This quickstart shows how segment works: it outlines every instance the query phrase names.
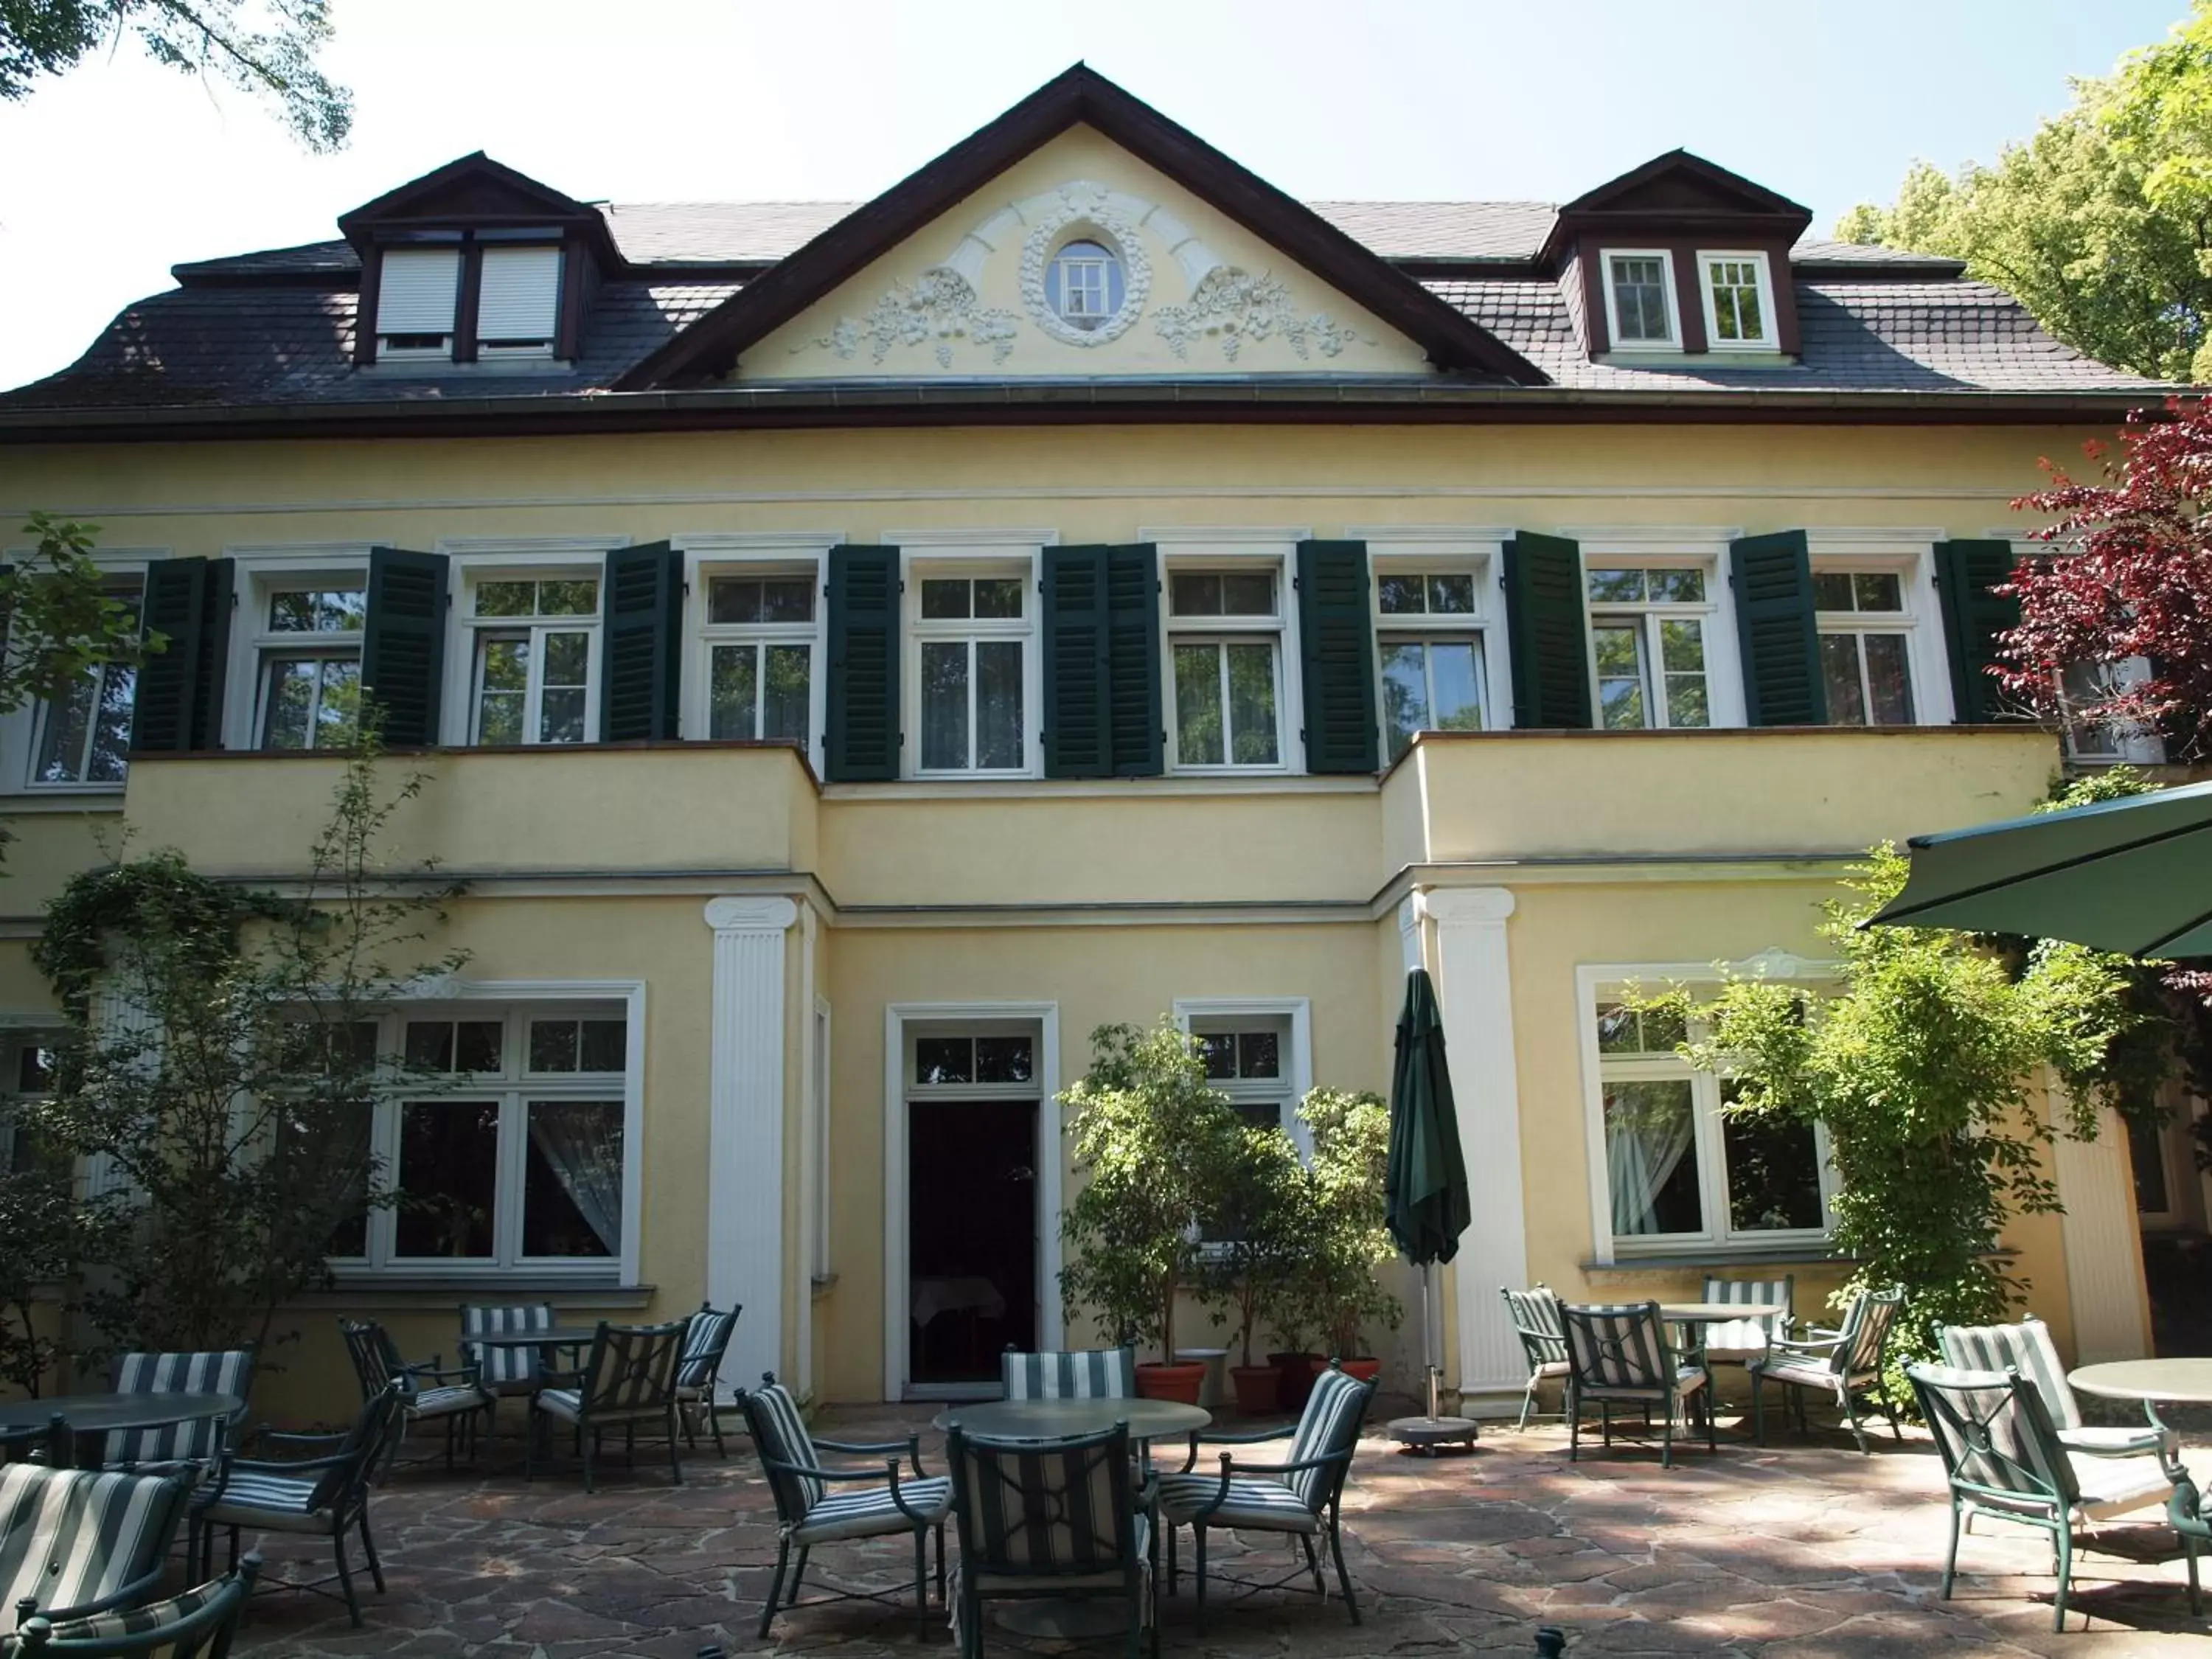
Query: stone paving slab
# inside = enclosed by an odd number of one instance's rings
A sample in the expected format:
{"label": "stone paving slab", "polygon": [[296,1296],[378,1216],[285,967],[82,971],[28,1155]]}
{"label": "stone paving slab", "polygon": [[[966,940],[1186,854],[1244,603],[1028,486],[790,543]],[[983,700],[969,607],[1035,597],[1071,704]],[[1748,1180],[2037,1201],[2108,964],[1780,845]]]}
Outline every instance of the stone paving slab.
{"label": "stone paving slab", "polygon": [[[1591,1659],[1693,1654],[1751,1659],[1886,1659],[1948,1655],[2202,1655],[2212,1622],[2190,1616],[2179,1559],[2145,1563],[2080,1553],[2066,1634],[2051,1632],[2051,1563],[2037,1534],[1988,1522],[1963,1540],[1955,1599],[1936,1598],[1946,1527],[1940,1464],[1923,1434],[1859,1455],[1840,1431],[1782,1435],[1765,1451],[1725,1422],[1717,1456],[1693,1446],[1663,1471],[1654,1450],[1623,1443],[1571,1465],[1557,1425],[1490,1428],[1474,1453],[1408,1456],[1374,1433],[1363,1443],[1346,1496],[1346,1549],[1365,1620],[1354,1628],[1341,1603],[1277,1590],[1211,1606],[1205,1635],[1194,1632],[1189,1586],[1164,1604],[1163,1653],[1224,1659],[1532,1652],[1534,1627],[1554,1623]],[[235,1651],[269,1659],[355,1654],[414,1658],[582,1659],[600,1654],[692,1659],[705,1648],[873,1659],[915,1651],[907,1542],[825,1547],[814,1574],[828,1584],[890,1589],[893,1604],[849,1603],[784,1614],[766,1644],[754,1635],[775,1553],[775,1521],[766,1487],[740,1434],[726,1462],[708,1449],[685,1456],[681,1489],[651,1454],[636,1474],[603,1470],[595,1496],[570,1474],[526,1483],[498,1456],[486,1473],[447,1474],[434,1460],[401,1467],[374,1498],[373,1516],[389,1589],[378,1595],[361,1574],[366,1628],[351,1630],[340,1607],[296,1593],[256,1600]],[[925,1408],[830,1412],[824,1434],[873,1440],[921,1430],[932,1472],[943,1467]],[[329,1546],[272,1534],[260,1542],[270,1577],[327,1573]],[[1257,1536],[1214,1549],[1226,1571],[1273,1577],[1290,1561],[1279,1540]],[[1060,1654],[1066,1644],[1028,1642],[993,1627],[988,1651]],[[941,1617],[933,1614],[927,1648],[953,1651]],[[2212,1440],[2191,1438],[2191,1462],[2212,1461]]]}

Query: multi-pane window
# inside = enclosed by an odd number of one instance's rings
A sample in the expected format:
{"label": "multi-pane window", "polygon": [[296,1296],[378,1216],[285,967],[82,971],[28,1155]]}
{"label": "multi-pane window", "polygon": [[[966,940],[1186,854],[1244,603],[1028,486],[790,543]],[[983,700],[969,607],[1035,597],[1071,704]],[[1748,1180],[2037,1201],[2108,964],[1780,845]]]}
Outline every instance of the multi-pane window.
{"label": "multi-pane window", "polygon": [[0,1173],[24,1173],[37,1166],[40,1161],[35,1136],[27,1132],[20,1119],[24,1106],[47,1097],[52,1091],[58,1036],[54,1033],[16,1032],[0,1043]]}
{"label": "multi-pane window", "polygon": [[368,1265],[417,1273],[458,1267],[478,1270],[615,1262],[622,1255],[625,1225],[626,1112],[629,1023],[620,1005],[413,1010],[394,1018],[388,1038],[400,1057],[388,1096],[375,1106],[371,1135],[397,1202],[368,1218],[361,1229]]}
{"label": "multi-pane window", "polygon": [[1820,659],[1831,724],[1851,726],[1895,726],[1913,724],[1916,716],[1910,659],[1913,618],[1907,607],[1903,575],[1896,570],[1816,568],[1813,574]]}
{"label": "multi-pane window", "polygon": [[[41,700],[36,707],[30,782],[35,786],[118,785],[125,781],[133,722],[136,672],[131,666],[111,663],[89,667],[57,697]],[[114,595],[128,600],[132,609],[125,629],[135,629],[139,588],[136,583]]]}
{"label": "multi-pane window", "polygon": [[1024,770],[1029,763],[1024,718],[1027,639],[1030,629],[1027,581],[1018,574],[922,574],[915,630],[921,728],[918,767],[922,773],[1012,773]]}
{"label": "multi-pane window", "polygon": [[1765,289],[1766,268],[1764,256],[1753,253],[1716,253],[1700,254],[1710,344],[1717,349],[1747,347],[1771,348],[1772,336]]}
{"label": "multi-pane window", "polygon": [[1709,726],[1712,722],[1706,631],[1712,612],[1704,568],[1696,566],[1592,566],[1586,572],[1599,724],[1615,730]]}
{"label": "multi-pane window", "polygon": [[2152,676],[2148,659],[2138,655],[2115,661],[2083,660],[2067,665],[2058,674],[2058,699],[2068,756],[2087,763],[2128,762],[2157,764],[2164,760],[2163,743],[2155,732],[2142,723],[2095,713],[2118,694],[2139,686]]}
{"label": "multi-pane window", "polygon": [[1288,1127],[1293,1102],[1288,1019],[1280,1016],[1249,1016],[1192,1021],[1193,1041],[1204,1064],[1209,1085],[1225,1095],[1241,1116],[1258,1127]]}
{"label": "multi-pane window", "polygon": [[596,734],[595,672],[599,636],[599,593],[597,576],[502,577],[478,579],[471,587],[471,742],[486,746],[589,742]]}
{"label": "multi-pane window", "polygon": [[708,736],[716,738],[792,742],[806,750],[811,744],[812,673],[815,651],[817,582],[811,570],[749,572],[707,578],[706,661]]}
{"label": "multi-pane window", "polygon": [[913,1039],[913,1080],[915,1086],[923,1088],[1028,1085],[1035,1082],[1035,1036],[1026,1030],[982,1034],[916,1035]]}
{"label": "multi-pane window", "polygon": [[1482,617],[1476,577],[1470,570],[1379,570],[1375,577],[1382,714],[1388,758],[1394,761],[1408,748],[1418,731],[1480,731],[1486,724]]}
{"label": "multi-pane window", "polygon": [[1255,568],[1171,570],[1170,576],[1170,654],[1176,765],[1181,768],[1278,768],[1282,764],[1280,572],[1273,564]]}
{"label": "multi-pane window", "polygon": [[1708,1072],[1695,1071],[1675,1050],[1687,1033],[1678,1018],[1601,998],[1594,1007],[1610,1231],[1617,1247],[1691,1242],[1753,1245],[1785,1235],[1818,1235],[1826,1225],[1827,1170],[1822,1137],[1813,1125],[1739,1117],[1723,1110],[1732,1096],[1728,1083]]}
{"label": "multi-pane window", "polygon": [[1675,342],[1668,289],[1668,256],[1662,252],[1612,252],[1605,256],[1607,289],[1611,315],[1613,343],[1617,346],[1673,345]]}
{"label": "multi-pane window", "polygon": [[1063,246],[1052,260],[1048,285],[1050,300],[1058,318],[1069,326],[1086,331],[1098,327],[1120,312],[1124,294],[1121,262],[1110,250],[1093,240],[1076,240]]}
{"label": "multi-pane window", "polygon": [[258,687],[255,730],[258,746],[268,750],[307,750],[348,746],[356,735],[360,700],[361,644],[366,617],[366,590],[362,585],[335,580],[265,589],[255,644]]}

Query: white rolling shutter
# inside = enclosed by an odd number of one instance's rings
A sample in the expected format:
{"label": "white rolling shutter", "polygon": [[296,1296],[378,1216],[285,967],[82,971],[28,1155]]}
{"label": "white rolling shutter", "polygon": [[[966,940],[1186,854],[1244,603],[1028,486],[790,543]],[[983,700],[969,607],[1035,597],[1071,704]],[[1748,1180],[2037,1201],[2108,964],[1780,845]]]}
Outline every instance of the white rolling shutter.
{"label": "white rolling shutter", "polygon": [[387,249],[383,255],[377,306],[377,332],[380,337],[406,336],[449,337],[454,332],[460,252],[455,248],[419,249]]}
{"label": "white rolling shutter", "polygon": [[556,333],[561,271],[561,249],[554,246],[491,247],[483,250],[478,303],[477,338],[481,347],[550,348]]}

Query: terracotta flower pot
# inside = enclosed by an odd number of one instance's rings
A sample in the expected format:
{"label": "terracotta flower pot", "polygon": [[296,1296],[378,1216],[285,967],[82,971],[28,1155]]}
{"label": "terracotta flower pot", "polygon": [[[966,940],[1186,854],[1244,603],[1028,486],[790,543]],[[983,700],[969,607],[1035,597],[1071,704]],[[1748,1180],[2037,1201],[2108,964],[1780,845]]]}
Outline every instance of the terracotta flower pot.
{"label": "terracotta flower pot", "polygon": [[1312,1389],[1314,1376],[1313,1362],[1318,1356],[1304,1352],[1281,1352],[1269,1355],[1270,1361],[1278,1368],[1279,1382],[1279,1406],[1280,1409],[1293,1412],[1301,1411]]}
{"label": "terracotta flower pot", "polygon": [[1231,1367],[1231,1375],[1238,1412],[1246,1416],[1271,1416],[1280,1410],[1281,1370],[1273,1364]]}
{"label": "terracotta flower pot", "polygon": [[1135,1366],[1136,1393],[1142,1398],[1170,1401],[1196,1406],[1207,1371],[1205,1364],[1167,1364],[1146,1363]]}
{"label": "terracotta flower pot", "polygon": [[1373,1382],[1378,1376],[1382,1363],[1378,1357],[1361,1357],[1333,1361],[1326,1358],[1316,1357],[1311,1359],[1311,1373],[1315,1376],[1329,1369],[1332,1364],[1339,1364],[1346,1374],[1362,1382]]}

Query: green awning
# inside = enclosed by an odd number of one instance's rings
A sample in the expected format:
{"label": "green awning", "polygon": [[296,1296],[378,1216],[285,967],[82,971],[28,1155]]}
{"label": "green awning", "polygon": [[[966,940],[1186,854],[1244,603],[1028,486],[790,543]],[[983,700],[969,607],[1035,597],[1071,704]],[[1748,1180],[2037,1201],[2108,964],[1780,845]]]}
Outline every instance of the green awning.
{"label": "green awning", "polygon": [[2136,957],[2172,959],[2212,955],[2212,784],[2199,784],[1952,832],[1911,838],[1908,884],[1870,923],[1933,927],[2067,940]]}

